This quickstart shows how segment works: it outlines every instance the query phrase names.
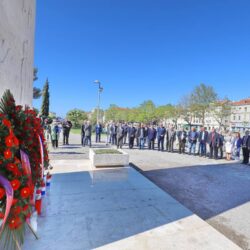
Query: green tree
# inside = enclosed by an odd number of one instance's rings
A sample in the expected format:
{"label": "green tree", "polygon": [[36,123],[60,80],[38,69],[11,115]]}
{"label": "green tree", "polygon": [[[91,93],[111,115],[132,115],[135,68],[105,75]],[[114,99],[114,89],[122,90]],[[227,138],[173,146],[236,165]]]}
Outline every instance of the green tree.
{"label": "green tree", "polygon": [[75,128],[79,128],[83,122],[83,121],[88,119],[87,113],[84,111],[80,109],[76,109],[76,108],[67,112],[66,117],[68,120],[72,121],[73,127]]}
{"label": "green tree", "polygon": [[156,107],[152,100],[146,100],[148,101],[144,101],[138,108],[139,113],[139,117],[138,118],[140,122],[143,122],[148,123],[154,121],[156,118],[156,113],[155,115]]}
{"label": "green tree", "polygon": [[[41,89],[36,87],[33,87],[33,99],[37,99],[41,97],[42,95]],[[33,68],[33,81],[34,83],[37,79],[38,80],[37,74],[38,72],[38,68]]]}
{"label": "green tree", "polygon": [[50,98],[49,89],[49,82],[47,78],[44,86],[42,95],[43,97],[41,111],[42,117],[45,118],[49,116],[49,96]]}
{"label": "green tree", "polygon": [[217,102],[217,94],[213,88],[212,86],[204,85],[206,84],[202,83],[201,84],[195,87],[190,96],[189,103],[189,105],[188,105],[191,112],[195,111],[195,115],[201,119],[203,125],[204,125],[205,119],[205,115],[209,110],[210,104],[215,102],[216,100]]}
{"label": "green tree", "polygon": [[231,102],[230,100],[226,98],[225,100],[215,102],[210,105],[211,111],[211,113],[216,121],[218,122],[220,128],[223,127],[225,131],[226,130],[228,123],[229,118],[230,120],[231,110]]}

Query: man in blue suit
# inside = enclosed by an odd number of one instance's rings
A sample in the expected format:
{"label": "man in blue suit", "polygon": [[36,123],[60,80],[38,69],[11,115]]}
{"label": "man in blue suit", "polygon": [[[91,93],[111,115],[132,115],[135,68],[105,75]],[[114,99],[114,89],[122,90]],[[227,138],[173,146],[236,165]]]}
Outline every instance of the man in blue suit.
{"label": "man in blue suit", "polygon": [[164,151],[164,139],[166,134],[166,130],[164,126],[163,125],[162,123],[157,129],[157,133],[158,145],[158,151]]}
{"label": "man in blue suit", "polygon": [[201,157],[203,157],[201,156],[206,157],[207,152],[206,149],[208,138],[208,133],[205,128],[206,127],[201,127],[201,129],[199,133],[198,139],[199,145],[199,154]]}
{"label": "man in blue suit", "polygon": [[96,135],[96,143],[99,142],[101,142],[101,137],[102,129],[102,125],[98,122],[96,125],[95,129]]}
{"label": "man in blue suit", "polygon": [[189,154],[190,156],[192,152],[193,155],[195,155],[196,145],[198,137],[198,133],[196,132],[196,128],[193,127],[191,130],[191,132],[190,130],[188,135],[189,147]]}
{"label": "man in blue suit", "polygon": [[151,151],[152,148],[154,150],[155,141],[157,133],[157,132],[153,125],[151,125],[148,129],[148,136],[147,134],[148,138],[148,147]]}

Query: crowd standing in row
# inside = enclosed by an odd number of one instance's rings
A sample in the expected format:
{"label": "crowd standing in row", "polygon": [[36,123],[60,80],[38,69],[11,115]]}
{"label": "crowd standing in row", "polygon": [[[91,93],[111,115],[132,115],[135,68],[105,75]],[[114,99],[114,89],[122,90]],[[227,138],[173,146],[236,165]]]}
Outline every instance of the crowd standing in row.
{"label": "crowd standing in row", "polygon": [[[207,131],[205,127],[201,127],[198,132],[194,126],[189,131],[184,127],[180,130],[176,130],[172,124],[166,128],[162,123],[158,126],[153,124],[150,125],[126,123],[118,123],[110,122],[103,128],[99,122],[94,129],[96,136],[96,142],[100,142],[102,132],[105,131],[106,135],[106,144],[114,145],[121,149],[128,141],[128,147],[132,149],[136,146],[141,150],[145,149],[163,151],[174,152],[176,146],[178,152],[181,154],[199,155],[201,157],[207,157],[215,159],[220,159],[224,158],[224,152],[227,160],[235,159],[236,160],[240,160],[240,153],[242,148],[243,156],[243,164],[249,164],[250,140],[249,132],[247,130],[242,139],[239,133],[235,133],[228,131],[224,132],[218,131],[213,127],[211,131]],[[82,146],[88,145],[91,146],[91,137],[92,127],[90,122],[85,122],[82,126]]]}

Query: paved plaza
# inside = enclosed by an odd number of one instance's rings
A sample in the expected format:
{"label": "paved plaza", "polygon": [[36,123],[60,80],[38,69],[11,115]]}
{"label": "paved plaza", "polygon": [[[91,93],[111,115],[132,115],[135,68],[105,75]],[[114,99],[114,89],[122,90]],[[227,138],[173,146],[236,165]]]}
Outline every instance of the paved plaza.
{"label": "paved plaza", "polygon": [[[70,146],[61,146],[55,150],[51,149],[50,159],[54,168],[52,186],[49,194],[44,202],[47,208],[43,215],[39,220],[38,233],[41,239],[37,241],[28,233],[23,250],[38,249],[64,250],[107,249],[199,249],[250,249],[250,243],[250,206],[249,202],[250,176],[250,168],[236,163],[229,164],[223,160],[216,161],[202,158],[179,154],[135,149],[131,151],[125,147],[125,151],[130,154],[130,161],[136,166],[123,168],[94,170],[91,166],[88,157],[88,148],[80,147],[80,136],[71,134]],[[92,145],[96,147],[104,147],[105,143]]]}

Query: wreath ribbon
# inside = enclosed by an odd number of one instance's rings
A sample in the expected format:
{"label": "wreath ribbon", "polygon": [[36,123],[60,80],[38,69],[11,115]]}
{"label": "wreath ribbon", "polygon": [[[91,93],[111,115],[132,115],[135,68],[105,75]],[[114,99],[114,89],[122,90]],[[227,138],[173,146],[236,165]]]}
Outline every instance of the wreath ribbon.
{"label": "wreath ribbon", "polygon": [[41,163],[42,172],[41,175],[43,179],[44,171],[44,152],[43,143],[41,138],[39,134],[38,136],[38,138],[40,145],[40,149]]}
{"label": "wreath ribbon", "polygon": [[6,207],[4,216],[2,224],[0,230],[0,234],[1,234],[4,228],[6,222],[12,205],[13,197],[13,189],[10,183],[6,178],[1,175],[0,176],[0,183],[5,190],[6,194]]}

